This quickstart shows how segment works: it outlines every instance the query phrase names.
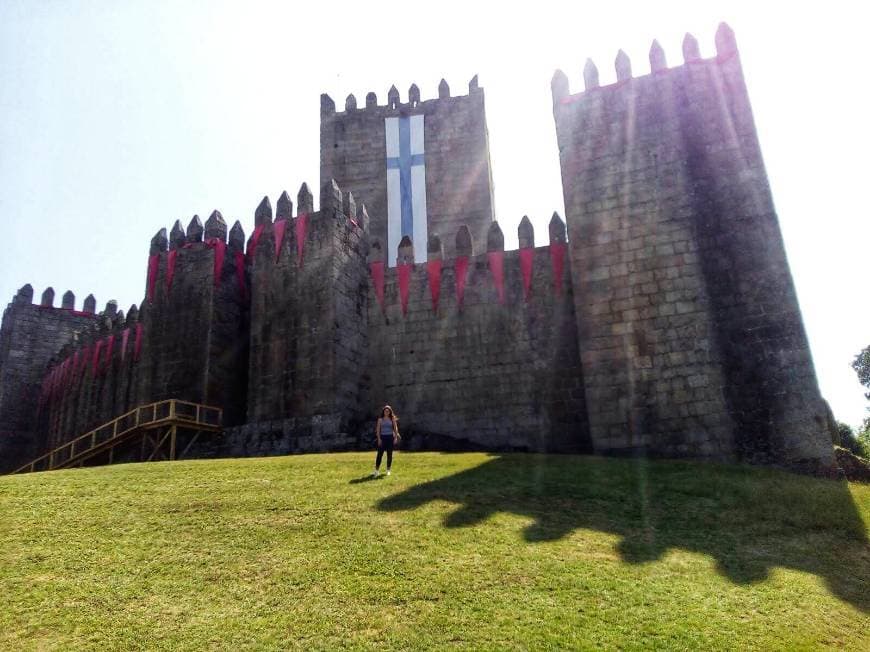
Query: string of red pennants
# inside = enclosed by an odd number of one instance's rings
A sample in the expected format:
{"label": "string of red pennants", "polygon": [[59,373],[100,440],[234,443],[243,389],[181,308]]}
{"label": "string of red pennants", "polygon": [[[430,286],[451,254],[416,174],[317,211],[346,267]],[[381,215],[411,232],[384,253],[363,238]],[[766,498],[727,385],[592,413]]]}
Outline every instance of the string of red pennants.
{"label": "string of red pennants", "polygon": [[[561,241],[549,244],[549,251],[553,273],[552,278],[553,289],[556,294],[561,294],[564,274],[564,262],[567,245]],[[505,304],[504,271],[504,251],[492,251],[487,254],[488,266],[501,304]],[[527,246],[519,250],[519,258],[524,300],[528,301],[531,294],[531,287],[535,249]],[[427,262],[427,275],[433,310],[437,311],[440,304],[442,261],[438,259]],[[401,263],[396,266],[400,302],[403,314],[407,314],[410,290],[410,280],[413,263]],[[454,264],[457,304],[462,307],[470,262],[469,256],[457,256]],[[370,273],[375,293],[381,309],[385,311],[385,265],[383,261],[370,262]]]}
{"label": "string of red pennants", "polygon": [[[89,366],[93,377],[104,374],[110,367],[115,347],[116,334],[110,334],[94,343],[74,352],[53,368],[45,377],[42,384],[40,396],[40,403],[49,397],[64,392],[72,384],[82,379]],[[122,361],[125,359],[131,332],[133,333],[133,343],[132,362],[138,362],[141,356],[143,336],[143,324],[137,324],[133,327],[121,330],[121,344],[120,357]]]}
{"label": "string of red pennants", "polygon": [[[255,228],[247,248],[247,253],[234,252],[234,264],[238,286],[243,296],[247,295],[245,279],[245,262],[253,260],[265,226],[261,224]],[[207,248],[215,250],[213,279],[216,288],[220,285],[227,246],[225,240],[218,238],[210,238],[204,242]],[[302,267],[309,215],[303,212],[294,220],[298,265]],[[148,261],[146,298],[153,303],[159,267],[160,254],[151,254]],[[288,218],[280,218],[273,223],[275,240],[274,244],[276,261],[280,259],[280,254],[287,227]],[[175,273],[179,249],[171,249],[167,256],[165,282],[167,291],[171,288]],[[195,243],[187,243],[180,248],[184,249],[192,248]]]}

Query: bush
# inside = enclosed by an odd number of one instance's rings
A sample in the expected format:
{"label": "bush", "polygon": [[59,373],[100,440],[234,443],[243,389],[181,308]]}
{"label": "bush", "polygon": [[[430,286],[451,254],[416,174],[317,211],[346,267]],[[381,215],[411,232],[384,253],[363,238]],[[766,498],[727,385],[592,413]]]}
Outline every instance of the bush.
{"label": "bush", "polygon": [[855,455],[866,458],[870,457],[870,418],[865,420],[861,430],[857,435],[849,425],[841,422],[837,422],[837,427],[839,438],[839,445],[848,450]]}

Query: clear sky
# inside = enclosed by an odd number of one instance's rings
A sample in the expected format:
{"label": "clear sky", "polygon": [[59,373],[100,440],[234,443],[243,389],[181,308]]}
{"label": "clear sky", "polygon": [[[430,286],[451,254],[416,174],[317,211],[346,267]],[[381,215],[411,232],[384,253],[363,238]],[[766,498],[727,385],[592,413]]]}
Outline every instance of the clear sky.
{"label": "clear sky", "polygon": [[416,81],[424,99],[433,97],[443,76],[455,94],[466,94],[468,80],[477,73],[486,93],[497,215],[512,247],[520,218],[527,213],[541,234],[553,210],[564,212],[548,81],[557,66],[568,74],[574,91],[582,89],[582,65],[589,56],[599,64],[602,85],[615,80],[612,61],[619,47],[631,56],[635,75],[647,73],[649,42],[657,37],[673,66],[682,62],[680,43],[686,30],[698,36],[703,56],[712,56],[715,27],[723,19],[735,29],[770,180],[823,392],[838,418],[857,425],[867,405],[849,361],[870,341],[867,256],[870,233],[867,205],[870,100],[866,80],[866,25],[856,3],[826,3],[700,2],[574,2],[492,3],[452,2],[257,2],[0,0],[0,217],[7,246],[0,260],[0,302],[9,301],[17,288],[30,281],[38,298],[46,286],[75,292],[78,304],[92,291],[101,307],[111,297],[124,309],[143,297],[148,243],[157,228],[219,209],[228,221],[239,218],[250,232],[254,208],[265,193],[274,201],[285,187],[293,197],[302,181],[319,184],[319,94],[327,91],[341,108],[349,92],[361,103],[372,89],[385,104],[387,89],[395,82],[405,102],[409,85]]}

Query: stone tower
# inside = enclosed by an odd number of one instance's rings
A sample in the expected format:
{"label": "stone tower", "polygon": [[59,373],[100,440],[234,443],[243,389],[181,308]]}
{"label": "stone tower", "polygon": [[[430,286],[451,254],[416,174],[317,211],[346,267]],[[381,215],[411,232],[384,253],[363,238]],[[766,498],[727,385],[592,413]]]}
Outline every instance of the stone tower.
{"label": "stone tower", "polygon": [[70,292],[65,293],[60,307],[54,306],[55,291],[50,287],[44,291],[38,305],[32,303],[34,289],[28,284],[20,289],[4,312],[0,332],[0,473],[7,471],[35,456],[45,444],[43,436],[37,432],[35,413],[35,397],[40,396],[40,384],[43,380],[43,371],[49,362],[72,337],[77,330],[89,327],[97,321],[94,298],[90,295],[84,302],[83,311],[74,310],[75,296]]}
{"label": "stone tower", "polygon": [[428,236],[437,232],[447,245],[446,255],[453,256],[452,235],[465,223],[469,228],[474,242],[485,242],[488,227],[494,218],[491,172],[483,92],[475,78],[470,81],[468,96],[451,97],[447,82],[441,80],[437,99],[422,101],[416,84],[410,87],[407,103],[401,103],[395,86],[389,90],[386,106],[379,106],[374,92],[366,95],[365,106],[358,108],[354,95],[347,96],[344,112],[336,113],[334,101],[327,95],[321,95],[321,186],[334,178],[342,189],[365,201],[372,220],[369,228],[372,239],[385,243],[388,266],[395,266],[397,248],[402,236],[408,235],[413,242],[418,262],[425,262]]}
{"label": "stone tower", "polygon": [[649,53],[651,74],[632,78],[630,60],[621,50],[616,59],[617,83],[601,88],[595,64],[588,60],[584,72],[586,91],[570,95],[566,75],[557,71],[552,83],[579,338],[591,437],[596,451],[645,450],[659,455],[703,457],[764,463],[830,467],[832,448],[824,427],[825,408],[819,390],[762,158],[733,31],[723,24],[716,35],[717,56],[702,60],[696,39],[688,34],[683,45],[685,65],[668,68],[662,48],[655,41]]}

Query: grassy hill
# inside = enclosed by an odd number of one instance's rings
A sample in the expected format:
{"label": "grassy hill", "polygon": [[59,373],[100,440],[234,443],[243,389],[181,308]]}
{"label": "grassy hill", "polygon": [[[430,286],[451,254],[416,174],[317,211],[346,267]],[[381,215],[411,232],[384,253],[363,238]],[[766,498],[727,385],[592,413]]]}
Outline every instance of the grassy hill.
{"label": "grassy hill", "polygon": [[347,454],[127,465],[0,478],[0,649],[138,649],[429,648],[547,648],[812,649],[821,646],[870,649],[870,487],[750,468],[566,456],[398,453],[393,477],[367,480],[373,455]]}

